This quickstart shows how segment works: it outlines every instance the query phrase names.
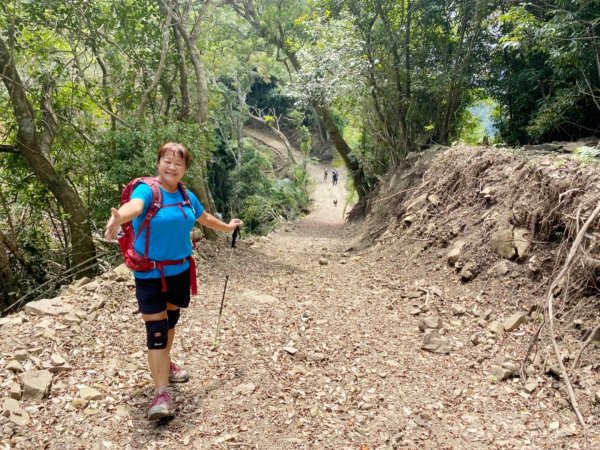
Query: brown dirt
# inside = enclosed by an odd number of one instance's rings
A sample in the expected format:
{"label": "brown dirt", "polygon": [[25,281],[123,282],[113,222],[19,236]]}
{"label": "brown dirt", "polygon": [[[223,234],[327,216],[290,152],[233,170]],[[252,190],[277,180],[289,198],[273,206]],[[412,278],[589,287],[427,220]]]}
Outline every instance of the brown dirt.
{"label": "brown dirt", "polygon": [[[0,416],[3,448],[100,448],[405,449],[539,449],[584,448],[582,433],[566,400],[561,381],[543,372],[552,363],[546,341],[537,346],[541,357],[529,372],[538,386],[529,394],[517,378],[499,381],[489,374],[495,358],[503,356],[519,363],[540,320],[535,314],[517,330],[497,337],[486,329],[490,322],[542,303],[557,260],[563,252],[558,235],[574,227],[561,226],[561,217],[572,216],[578,205],[593,207],[595,166],[582,166],[567,157],[557,166],[553,155],[528,155],[461,148],[430,153],[408,161],[407,166],[383,180],[377,193],[368,202],[370,216],[362,223],[347,225],[342,220],[345,173],[336,188],[322,181],[322,166],[310,167],[315,181],[314,211],[299,221],[263,238],[243,236],[228,265],[230,253],[226,243],[200,245],[199,277],[201,293],[182,317],[173,357],[191,372],[190,383],[173,386],[179,414],[172,422],[158,425],[146,422],[145,410],[153,390],[145,366],[143,322],[138,318],[131,283],[102,283],[95,293],[108,299],[98,316],[75,327],[55,321],[40,330],[38,317],[12,327],[11,336],[2,343],[3,367],[17,347],[42,347],[41,360],[58,350],[73,366],[73,370],[56,375],[50,400],[21,403],[32,411],[30,427],[16,427]],[[489,235],[502,223],[532,228],[535,241],[528,261],[507,261],[510,273],[498,278],[487,275],[487,269],[501,260],[489,251]],[[590,429],[591,448],[600,448],[598,429],[599,408],[594,400],[600,366],[596,348],[589,348],[575,377],[580,406]],[[582,341],[572,320],[582,316],[584,330],[592,327],[597,304],[586,283],[577,286],[580,299],[585,290],[586,303],[564,300],[561,343],[572,356]],[[423,316],[440,316],[452,349],[448,355],[429,353],[421,348],[423,336],[416,325]],[[445,259],[450,246],[459,238],[467,240],[463,260],[476,262],[476,278],[464,283]],[[80,385],[96,385],[106,396],[81,410],[69,406]],[[217,350],[211,351],[226,272],[230,275]],[[441,203],[412,211],[407,206],[424,193],[438,195]],[[580,198],[558,205],[558,195],[569,189],[587,189]],[[14,376],[0,368],[5,398]],[[535,255],[541,267],[535,274],[527,267]],[[493,198],[484,198],[479,194],[485,186],[492,186]],[[543,214],[535,212],[545,204],[561,207]],[[463,305],[466,314],[453,315],[452,305]],[[490,319],[481,323],[480,313],[490,309]],[[81,307],[92,301],[82,293]],[[577,304],[577,313],[567,314]]]}

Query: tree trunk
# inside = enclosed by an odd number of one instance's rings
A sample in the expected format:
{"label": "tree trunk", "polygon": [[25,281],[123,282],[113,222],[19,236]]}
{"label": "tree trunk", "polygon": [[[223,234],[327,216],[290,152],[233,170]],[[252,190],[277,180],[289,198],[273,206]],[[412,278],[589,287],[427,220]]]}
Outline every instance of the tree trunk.
{"label": "tree trunk", "polygon": [[6,247],[2,239],[0,239],[0,307],[3,309],[9,305],[10,301],[14,296],[8,295],[11,293],[19,293],[19,288],[14,277],[14,270],[11,270],[9,263],[8,249]]}
{"label": "tree trunk", "polygon": [[165,19],[165,25],[164,25],[162,41],[160,58],[158,67],[150,86],[144,91],[136,114],[137,118],[141,120],[143,118],[147,102],[150,95],[157,87],[160,81],[163,72],[165,68],[169,45],[169,39],[171,24],[171,16],[167,15]]}
{"label": "tree trunk", "polygon": [[181,43],[181,39],[175,25],[173,25],[174,41],[178,56],[179,83],[181,98],[181,108],[179,114],[179,120],[184,121],[189,120],[190,108],[190,100],[188,80],[187,69],[185,59],[185,55]]}
{"label": "tree trunk", "polygon": [[[93,275],[95,262],[95,248],[93,243],[91,229],[86,210],[79,195],[62,175],[57,172],[51,163],[46,157],[44,149],[40,145],[40,139],[36,131],[35,113],[27,98],[25,90],[9,50],[0,37],[0,71],[4,83],[8,91],[18,127],[17,138],[17,149],[36,176],[53,195],[66,213],[71,235],[71,254],[73,265],[80,268],[76,273],[77,278],[89,275]],[[45,141],[49,146],[52,142],[46,139]]]}
{"label": "tree trunk", "polygon": [[[195,83],[196,85],[196,119],[199,124],[205,124],[208,119],[208,85],[205,71],[203,65],[200,52],[196,44],[200,30],[199,26],[204,14],[198,14],[198,15],[191,34],[188,31],[185,26],[186,21],[182,21],[178,16],[174,18],[175,25],[187,48],[190,56],[196,77]],[[172,17],[174,13],[170,7],[167,7],[167,14]]]}
{"label": "tree trunk", "polygon": [[334,121],[329,109],[321,106],[313,105],[318,114],[322,117],[326,128],[335,146],[346,165],[352,178],[360,201],[367,193],[366,187],[367,187],[363,170],[356,158],[352,155],[352,151],[341,135],[339,130]]}
{"label": "tree trunk", "polygon": [[465,83],[469,77],[467,73],[470,65],[477,42],[481,33],[481,25],[486,7],[486,3],[480,0],[475,0],[473,5],[465,5],[460,26],[460,35],[458,49],[451,69],[451,78],[448,87],[445,110],[436,134],[438,142],[446,144],[450,141],[450,135],[453,129],[455,128],[457,113],[461,106],[461,99],[464,94],[466,88]]}
{"label": "tree trunk", "polygon": [[[17,228],[13,222],[7,200],[1,188],[0,190],[0,206],[5,215],[5,219],[8,227],[6,233],[0,230],[0,246],[4,246],[7,252],[13,256],[19,264],[23,267],[27,274],[34,278],[36,277],[36,268],[28,262],[19,245],[16,229]],[[13,272],[11,276],[15,276]]]}
{"label": "tree trunk", "polygon": [[[388,11],[383,8],[381,4],[378,4],[377,9],[378,14],[386,28],[386,30],[391,37],[391,51],[394,61],[393,68],[395,92],[395,103],[392,107],[395,114],[390,118],[386,117],[382,125],[387,125],[385,129],[388,134],[389,146],[391,159],[394,166],[398,165],[408,152],[411,145],[411,141],[407,124],[408,110],[408,104],[411,93],[410,88],[410,50],[409,46],[410,40],[411,5],[409,1],[406,5],[406,17],[405,23],[406,29],[403,42],[398,42],[396,29],[396,25],[388,16]],[[401,55],[402,45],[404,45],[405,58],[404,65],[405,75],[401,71],[403,66]],[[389,103],[388,99],[382,99],[383,104]],[[398,125],[400,129],[398,132]]]}
{"label": "tree trunk", "polygon": [[[195,74],[196,96],[196,121],[201,125],[205,125],[208,120],[208,84],[200,53],[196,44],[200,31],[200,23],[204,15],[205,10],[200,13],[194,23],[191,34],[186,28],[187,17],[180,17],[173,9],[171,4],[166,0],[162,0],[161,4],[165,13],[170,16],[176,31],[183,40],[188,52],[193,65]],[[206,164],[203,160],[198,166],[200,176],[194,182],[190,184],[190,188],[197,194],[207,213],[214,214],[215,206],[208,186],[206,174]],[[206,227],[202,227],[205,238],[209,240],[217,240],[217,235],[215,231]],[[186,70],[185,65],[180,64],[179,68],[180,72]],[[187,84],[187,73],[183,79]],[[208,2],[203,5],[203,8],[207,8]],[[206,149],[202,148],[202,153],[206,153]]]}
{"label": "tree trunk", "polygon": [[243,113],[244,108],[246,104],[246,93],[242,91],[239,85],[239,81],[236,87],[238,102],[238,110],[235,114],[231,106],[231,114],[234,131],[236,137],[237,145],[236,166],[239,166],[241,164],[242,154],[244,149],[243,134],[244,124],[246,117]]}
{"label": "tree trunk", "polygon": [[[102,92],[107,110],[111,112],[110,118],[111,122],[111,130],[115,132],[116,128],[117,120],[114,114],[114,109],[112,105],[110,89],[108,85],[108,70],[99,52],[95,33],[91,32],[89,36],[90,40],[90,47],[101,70],[102,74]],[[87,16],[85,17],[90,30],[95,29]]]}
{"label": "tree trunk", "polygon": [[410,38],[412,15],[412,5],[410,0],[408,0],[407,3],[406,26],[405,39],[404,45],[405,47],[405,61],[406,83],[405,87],[406,91],[405,94],[407,101],[411,98],[411,77],[410,54]]}

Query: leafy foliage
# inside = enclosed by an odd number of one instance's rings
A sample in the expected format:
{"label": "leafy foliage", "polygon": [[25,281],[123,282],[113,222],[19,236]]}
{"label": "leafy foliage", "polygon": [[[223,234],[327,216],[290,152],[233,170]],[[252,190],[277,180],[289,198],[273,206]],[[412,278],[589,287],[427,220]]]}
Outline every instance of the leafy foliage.
{"label": "leafy foliage", "polygon": [[496,49],[490,74],[491,88],[502,106],[503,112],[499,122],[499,128],[503,137],[510,143],[539,142],[556,139],[575,139],[597,132],[598,119],[600,112],[600,70],[595,63],[600,51],[598,44],[598,19],[600,12],[599,1],[579,0],[571,2],[560,1],[532,3],[512,7],[499,17],[500,45]]}
{"label": "leafy foliage", "polygon": [[308,193],[309,180],[305,167],[299,166],[292,169],[291,177],[278,179],[273,176],[270,154],[265,150],[255,146],[252,141],[245,141],[245,146],[240,166],[232,173],[231,178],[232,191],[230,195],[232,209],[238,211],[246,226],[252,231],[259,233],[266,233],[275,225],[280,222],[290,220],[298,216],[299,212],[307,206],[309,200]]}

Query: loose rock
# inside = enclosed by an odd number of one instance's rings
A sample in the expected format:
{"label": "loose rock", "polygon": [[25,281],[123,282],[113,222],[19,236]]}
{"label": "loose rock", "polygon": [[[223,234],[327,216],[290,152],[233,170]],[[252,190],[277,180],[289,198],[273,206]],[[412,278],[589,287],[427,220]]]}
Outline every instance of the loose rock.
{"label": "loose rock", "polygon": [[440,318],[438,317],[429,316],[427,317],[421,318],[418,323],[418,327],[420,331],[424,331],[428,329],[440,329],[442,326],[442,322]]}
{"label": "loose rock", "polygon": [[517,312],[512,315],[504,321],[503,326],[505,331],[510,332],[516,330],[522,323],[526,321],[527,317],[526,313],[521,312]]}
{"label": "loose rock", "polygon": [[18,401],[12,398],[9,398],[4,400],[2,415],[12,422],[19,426],[23,426],[29,424],[29,415],[27,412],[20,408]]}
{"label": "loose rock", "polygon": [[23,400],[41,400],[48,396],[52,382],[52,373],[46,370],[42,370],[38,371],[34,371],[21,374],[21,381],[23,388]]}

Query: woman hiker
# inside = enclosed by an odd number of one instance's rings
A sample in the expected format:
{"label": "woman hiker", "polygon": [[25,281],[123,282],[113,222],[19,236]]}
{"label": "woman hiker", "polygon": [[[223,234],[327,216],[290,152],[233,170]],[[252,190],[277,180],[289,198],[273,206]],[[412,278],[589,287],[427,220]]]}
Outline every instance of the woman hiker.
{"label": "woman hiker", "polygon": [[[157,177],[151,180],[161,189],[163,205],[141,231],[148,208],[153,202],[153,190],[149,184],[141,182],[134,188],[130,200],[118,209],[112,208],[104,236],[108,241],[114,238],[121,224],[132,221],[135,236],[134,249],[138,253],[157,263],[157,268],[142,272],[134,272],[137,302],[146,327],[148,352],[148,364],[155,387],[155,394],[148,410],[148,420],[156,420],[174,415],[174,406],[168,387],[170,382],[188,382],[189,374],[170,360],[170,353],[181,308],[187,308],[190,302],[190,282],[195,281],[196,273],[189,273],[192,250],[190,234],[195,222],[217,231],[232,232],[244,223],[238,219],[233,219],[227,224],[206,212],[193,192],[182,193],[184,188],[179,184],[190,164],[190,153],[183,144],[168,142],[159,147],[157,158]],[[160,265],[161,260],[169,265]],[[188,196],[189,202],[183,199]],[[150,234],[147,244],[147,234]]]}

